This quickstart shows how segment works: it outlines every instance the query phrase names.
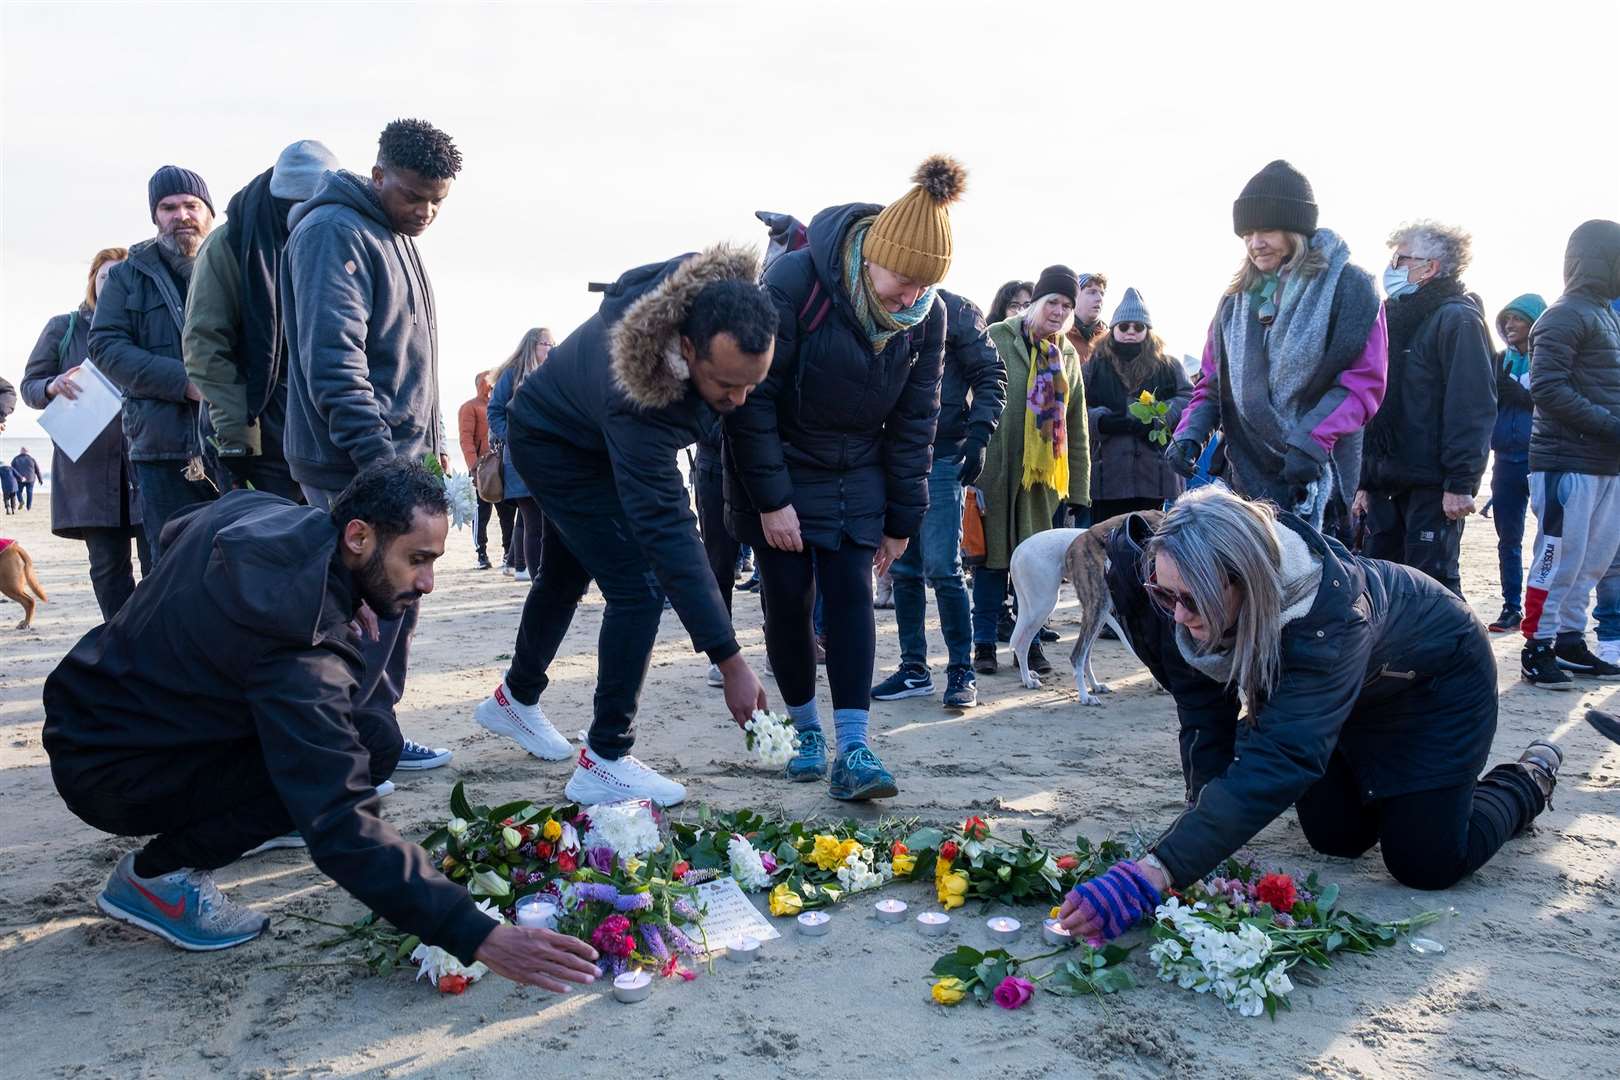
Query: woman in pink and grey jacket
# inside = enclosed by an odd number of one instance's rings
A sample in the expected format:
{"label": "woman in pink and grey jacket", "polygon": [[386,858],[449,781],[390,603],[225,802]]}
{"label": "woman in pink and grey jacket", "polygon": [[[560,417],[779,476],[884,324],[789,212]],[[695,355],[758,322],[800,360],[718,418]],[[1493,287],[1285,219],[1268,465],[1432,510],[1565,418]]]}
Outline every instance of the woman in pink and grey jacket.
{"label": "woman in pink and grey jacket", "polygon": [[1225,479],[1236,493],[1252,499],[1266,499],[1326,530],[1349,538],[1349,509],[1359,478],[1362,432],[1379,407],[1385,391],[1388,359],[1386,321],[1371,275],[1351,263],[1348,247],[1334,231],[1317,228],[1318,209],[1308,180],[1285,161],[1274,161],[1249,181],[1234,205],[1234,230],[1245,241],[1246,257],[1221,301],[1205,342],[1201,378],[1165,456],[1179,473],[1190,476],[1206,442],[1218,428],[1227,460]]}

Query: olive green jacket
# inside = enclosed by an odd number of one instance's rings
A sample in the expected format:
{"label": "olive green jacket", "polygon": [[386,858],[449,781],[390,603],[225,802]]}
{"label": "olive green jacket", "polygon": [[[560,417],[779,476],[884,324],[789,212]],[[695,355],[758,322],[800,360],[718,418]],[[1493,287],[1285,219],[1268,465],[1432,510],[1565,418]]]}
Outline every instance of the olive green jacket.
{"label": "olive green jacket", "polygon": [[182,349],[187,374],[202,392],[220,448],[245,448],[249,456],[261,454],[260,425],[248,422],[247,384],[234,356],[240,331],[241,271],[236,253],[227,235],[233,224],[228,220],[211,231],[199,251],[187,297]]}

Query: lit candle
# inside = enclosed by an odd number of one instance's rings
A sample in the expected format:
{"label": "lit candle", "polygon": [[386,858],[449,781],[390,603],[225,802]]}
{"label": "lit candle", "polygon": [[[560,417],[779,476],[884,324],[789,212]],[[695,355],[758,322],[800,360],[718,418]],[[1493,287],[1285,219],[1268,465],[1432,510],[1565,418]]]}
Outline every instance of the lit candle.
{"label": "lit candle", "polygon": [[830,917],[827,913],[820,911],[810,911],[800,914],[797,918],[798,931],[805,936],[821,936],[827,934],[830,928]]}
{"label": "lit candle", "polygon": [[1047,918],[1043,924],[1043,937],[1047,943],[1062,946],[1072,946],[1075,942],[1072,934],[1062,926],[1060,920],[1056,918]]}
{"label": "lit candle", "polygon": [[535,896],[529,896],[520,900],[516,906],[515,918],[517,926],[532,928],[556,929],[558,908],[552,903]]}
{"label": "lit candle", "polygon": [[997,943],[1004,944],[1010,943],[1017,939],[1021,931],[1021,924],[1017,919],[1003,916],[989,918],[986,923],[991,939]]}
{"label": "lit candle", "polygon": [[617,976],[614,980],[613,994],[615,999],[623,1003],[633,1003],[642,1001],[649,996],[652,980],[648,972],[638,969]]}
{"label": "lit candle", "polygon": [[882,922],[891,923],[900,923],[905,917],[908,907],[905,902],[895,899],[885,899],[877,902],[874,906],[877,918]]}
{"label": "lit candle", "polygon": [[760,953],[761,943],[758,939],[751,936],[743,936],[730,943],[727,947],[726,959],[736,962],[749,962],[757,958]]}
{"label": "lit candle", "polygon": [[949,916],[940,912],[925,912],[918,915],[916,921],[919,932],[925,936],[936,937],[942,936],[947,932],[951,920]]}

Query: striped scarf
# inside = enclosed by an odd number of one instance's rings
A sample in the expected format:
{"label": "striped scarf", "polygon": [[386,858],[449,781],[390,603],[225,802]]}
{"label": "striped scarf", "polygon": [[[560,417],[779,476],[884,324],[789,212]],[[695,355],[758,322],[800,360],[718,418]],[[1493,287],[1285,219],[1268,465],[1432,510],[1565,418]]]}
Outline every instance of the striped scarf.
{"label": "striped scarf", "polygon": [[844,286],[852,304],[856,317],[867,336],[875,354],[881,354],[892,337],[921,323],[932,309],[937,291],[934,286],[928,287],[909,308],[897,313],[889,313],[874,292],[863,259],[864,238],[876,217],[860,219],[850,229],[845,239],[842,253]]}
{"label": "striped scarf", "polygon": [[1066,414],[1071,389],[1063,368],[1060,338],[1054,337],[1032,342],[1025,331],[1024,339],[1030,350],[1030,372],[1026,395],[1026,416],[1024,425],[1022,487],[1028,489],[1039,483],[1067,498],[1069,489],[1069,467],[1067,451]]}

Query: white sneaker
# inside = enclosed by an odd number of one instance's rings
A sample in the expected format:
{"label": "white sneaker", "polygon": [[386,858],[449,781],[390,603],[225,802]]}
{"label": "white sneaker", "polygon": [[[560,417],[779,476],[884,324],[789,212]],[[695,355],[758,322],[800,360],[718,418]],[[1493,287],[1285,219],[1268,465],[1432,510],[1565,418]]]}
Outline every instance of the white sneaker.
{"label": "white sneaker", "polygon": [[395,786],[391,780],[385,780],[375,786],[375,791],[378,798],[386,797],[394,792]]}
{"label": "white sneaker", "polygon": [[580,748],[576,770],[565,787],[565,796],[569,801],[583,805],[630,800],[646,799],[662,807],[678,804],[686,798],[686,788],[665,778],[630,755],[612,761],[598,757],[587,747]]}
{"label": "white sneaker", "polygon": [[531,580],[530,572],[525,568],[516,571],[514,575],[515,581],[522,582],[527,582]]}
{"label": "white sneaker", "polygon": [[513,568],[510,564],[502,564],[501,571],[502,575],[510,577],[514,575],[515,572]]}
{"label": "white sneaker", "polygon": [[711,664],[708,670],[706,680],[708,686],[718,688],[724,688],[724,677],[717,664]]}
{"label": "white sneaker", "polygon": [[303,848],[307,847],[307,843],[300,833],[296,831],[270,838],[259,845],[243,853],[241,859],[257,855],[273,850],[282,849]]}
{"label": "white sneaker", "polygon": [[1604,641],[1599,640],[1597,651],[1597,656],[1606,663],[1620,665],[1620,640]]}
{"label": "white sneaker", "polygon": [[573,753],[573,746],[548,720],[538,704],[524,705],[513,699],[503,679],[491,697],[480,703],[475,712],[475,719],[485,729],[512,739],[533,755],[545,760],[558,761],[568,759]]}

